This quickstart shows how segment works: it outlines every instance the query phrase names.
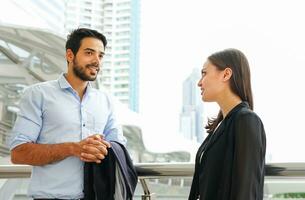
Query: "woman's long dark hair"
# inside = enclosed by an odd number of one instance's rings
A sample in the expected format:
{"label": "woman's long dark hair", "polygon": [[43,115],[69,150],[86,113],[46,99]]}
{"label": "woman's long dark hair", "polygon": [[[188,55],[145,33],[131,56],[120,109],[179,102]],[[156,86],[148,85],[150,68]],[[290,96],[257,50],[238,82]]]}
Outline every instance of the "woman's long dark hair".
{"label": "woman's long dark hair", "polygon": [[[251,110],[253,110],[253,98],[252,94],[251,83],[250,70],[248,61],[246,57],[240,50],[234,49],[225,49],[225,50],[214,53],[208,57],[208,61],[215,65],[217,69],[222,71],[226,68],[230,68],[232,71],[232,75],[230,79],[230,87],[232,91],[244,101],[248,102]],[[221,110],[220,110],[216,118],[208,119],[208,123],[205,128],[206,128],[208,133],[213,133],[219,123],[223,120],[223,116]]]}

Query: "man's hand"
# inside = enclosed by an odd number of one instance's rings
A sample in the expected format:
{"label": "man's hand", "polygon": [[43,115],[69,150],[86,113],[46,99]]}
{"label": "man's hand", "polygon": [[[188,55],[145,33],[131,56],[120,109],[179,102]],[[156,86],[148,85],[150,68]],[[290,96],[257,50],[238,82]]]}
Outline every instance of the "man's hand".
{"label": "man's hand", "polygon": [[17,146],[11,150],[11,159],[12,163],[17,164],[25,164],[37,166],[40,166],[53,163],[54,162],[60,161],[70,156],[77,156],[82,160],[86,162],[93,162],[100,163],[102,159],[104,159],[108,152],[107,149],[111,146],[108,142],[104,140],[103,136],[99,135],[93,135],[77,143],[71,142],[55,144],[45,144],[27,143],[21,144]]}
{"label": "man's hand", "polygon": [[107,147],[108,148],[110,147],[110,143],[106,141],[102,135],[96,135],[98,134],[87,137],[86,139],[85,139],[77,143],[77,147],[78,146],[76,154],[82,161],[87,162],[92,162],[101,163],[101,159],[102,161],[108,153]]}

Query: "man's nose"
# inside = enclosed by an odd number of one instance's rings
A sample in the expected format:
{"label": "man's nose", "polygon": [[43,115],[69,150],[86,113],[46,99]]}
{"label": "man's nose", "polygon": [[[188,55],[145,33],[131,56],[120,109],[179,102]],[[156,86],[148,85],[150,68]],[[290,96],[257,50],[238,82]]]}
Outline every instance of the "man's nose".
{"label": "man's nose", "polygon": [[90,65],[93,66],[98,66],[99,68],[100,64],[99,60],[94,58],[95,59],[91,60]]}
{"label": "man's nose", "polygon": [[94,63],[95,61],[97,65],[98,64],[101,62],[101,56],[100,58],[99,54],[95,53],[97,54],[94,54]]}

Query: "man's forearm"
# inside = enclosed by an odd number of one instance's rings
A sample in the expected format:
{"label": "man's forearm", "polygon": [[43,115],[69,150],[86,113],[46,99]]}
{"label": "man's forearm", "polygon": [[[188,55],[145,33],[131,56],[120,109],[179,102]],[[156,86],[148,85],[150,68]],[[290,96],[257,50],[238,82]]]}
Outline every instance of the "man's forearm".
{"label": "man's forearm", "polygon": [[14,164],[25,164],[37,166],[49,164],[58,161],[62,160],[70,156],[74,156],[75,154],[75,149],[76,143],[72,143],[50,144],[40,144],[30,143],[26,143],[18,146],[14,148],[11,152],[11,159]]}

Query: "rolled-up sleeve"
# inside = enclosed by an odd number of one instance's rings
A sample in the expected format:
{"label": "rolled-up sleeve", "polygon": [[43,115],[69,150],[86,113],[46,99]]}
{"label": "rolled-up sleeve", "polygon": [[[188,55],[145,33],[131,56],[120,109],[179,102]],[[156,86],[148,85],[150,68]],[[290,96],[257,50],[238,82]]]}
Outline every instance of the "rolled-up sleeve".
{"label": "rolled-up sleeve", "polygon": [[26,89],[24,94],[20,101],[19,108],[20,106],[20,111],[18,112],[16,121],[13,128],[11,132],[12,138],[10,144],[10,148],[11,150],[17,146],[24,143],[33,142],[35,143],[39,135],[41,129],[42,123],[42,96],[38,87],[33,86]]}

